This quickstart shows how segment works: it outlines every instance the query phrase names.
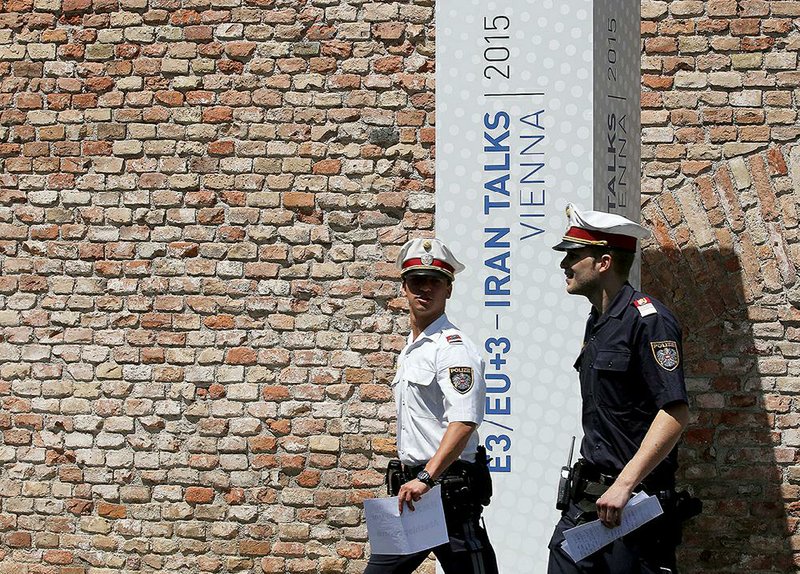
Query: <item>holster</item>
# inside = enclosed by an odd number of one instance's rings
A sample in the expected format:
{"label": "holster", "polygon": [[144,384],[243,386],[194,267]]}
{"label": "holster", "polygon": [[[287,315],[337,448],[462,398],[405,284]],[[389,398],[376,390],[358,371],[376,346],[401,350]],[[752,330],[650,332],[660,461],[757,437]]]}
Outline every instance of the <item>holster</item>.
{"label": "holster", "polygon": [[402,464],[399,459],[391,459],[388,464],[385,477],[385,483],[387,487],[387,493],[391,496],[396,496],[399,492],[400,486],[409,480],[405,478],[405,472]]}
{"label": "holster", "polygon": [[[635,491],[642,490],[649,494],[657,496],[664,512],[662,522],[671,525],[670,529],[675,530],[679,543],[680,539],[680,527],[681,523],[701,513],[702,509],[702,500],[691,496],[687,491],[676,492],[673,480],[670,478],[658,480],[649,475]],[[615,480],[616,476],[603,473],[586,460],[580,458],[573,467],[573,478],[571,496],[572,500],[579,510],[578,516],[572,516],[577,521],[593,519],[596,511],[595,503]]]}
{"label": "holster", "polygon": [[700,514],[703,509],[703,504],[701,499],[694,497],[687,491],[680,491],[675,494],[674,508],[676,516],[679,522],[684,522]]}
{"label": "holster", "polygon": [[487,506],[490,502],[493,492],[491,473],[489,467],[489,459],[484,445],[478,446],[475,464],[475,469],[473,481],[473,488],[477,499],[482,506]]}
{"label": "holster", "polygon": [[[463,509],[488,505],[492,495],[492,484],[486,452],[484,446],[479,446],[475,463],[467,463],[460,460],[456,461],[435,481],[441,485],[443,502],[447,506],[454,509]],[[401,485],[415,478],[419,471],[423,469],[424,465],[410,467],[402,464],[400,460],[391,459],[387,467],[385,481],[389,495],[396,496],[399,492]]]}

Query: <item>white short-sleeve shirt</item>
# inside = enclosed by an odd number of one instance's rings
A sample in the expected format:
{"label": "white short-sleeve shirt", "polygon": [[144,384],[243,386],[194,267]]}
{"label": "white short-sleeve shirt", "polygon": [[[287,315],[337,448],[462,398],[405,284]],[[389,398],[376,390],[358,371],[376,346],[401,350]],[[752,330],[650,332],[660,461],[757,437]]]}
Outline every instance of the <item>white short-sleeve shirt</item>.
{"label": "white short-sleeve shirt", "polygon": [[[428,326],[414,341],[411,334],[398,359],[398,369],[392,384],[397,410],[397,441],[399,458],[406,465],[419,465],[428,461],[437,450],[450,422],[469,422],[480,424],[484,415],[486,388],[484,377],[485,363],[474,344],[443,315]],[[469,462],[474,462],[479,442],[478,432],[474,432],[459,458]]]}

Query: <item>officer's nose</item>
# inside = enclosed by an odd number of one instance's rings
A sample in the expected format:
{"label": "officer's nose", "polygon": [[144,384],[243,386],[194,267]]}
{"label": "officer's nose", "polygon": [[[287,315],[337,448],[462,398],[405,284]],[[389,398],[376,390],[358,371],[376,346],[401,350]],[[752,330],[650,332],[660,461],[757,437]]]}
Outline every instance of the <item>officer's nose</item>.
{"label": "officer's nose", "polygon": [[569,267],[567,263],[567,259],[569,255],[568,252],[562,259],[560,263],[560,268],[565,269],[565,270]]}

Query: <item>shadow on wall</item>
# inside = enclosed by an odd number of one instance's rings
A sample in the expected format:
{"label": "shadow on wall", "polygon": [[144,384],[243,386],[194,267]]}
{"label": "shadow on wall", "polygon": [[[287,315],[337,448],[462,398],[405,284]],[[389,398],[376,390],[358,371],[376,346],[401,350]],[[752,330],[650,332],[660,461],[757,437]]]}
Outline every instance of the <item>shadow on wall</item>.
{"label": "shadow on wall", "polygon": [[784,484],[783,468],[794,462],[796,449],[781,446],[781,427],[795,426],[790,393],[800,389],[800,383],[787,375],[786,361],[776,347],[785,342],[777,331],[786,327],[786,315],[800,317],[790,305],[771,304],[769,296],[754,297],[753,286],[748,284],[737,252],[716,248],[703,250],[691,247],[679,250],[662,248],[643,251],[643,290],[661,300],[673,310],[683,325],[685,368],[692,412],[691,422],[680,451],[681,468],[678,480],[704,501],[704,513],[686,524],[679,560],[683,574],[749,572],[791,572],[794,567],[788,527],[792,522],[787,511],[797,494]]}

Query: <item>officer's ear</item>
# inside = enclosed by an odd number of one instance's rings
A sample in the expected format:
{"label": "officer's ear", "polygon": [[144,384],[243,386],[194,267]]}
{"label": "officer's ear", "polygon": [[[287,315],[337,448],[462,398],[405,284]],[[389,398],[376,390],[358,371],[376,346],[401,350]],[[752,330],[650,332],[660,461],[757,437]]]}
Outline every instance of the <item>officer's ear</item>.
{"label": "officer's ear", "polygon": [[451,297],[452,291],[453,282],[452,281],[448,279],[447,284],[447,293],[446,298],[448,299]]}
{"label": "officer's ear", "polygon": [[607,272],[613,270],[613,257],[611,253],[607,252],[601,254],[594,259],[599,266],[598,271],[602,273],[603,272]]}

